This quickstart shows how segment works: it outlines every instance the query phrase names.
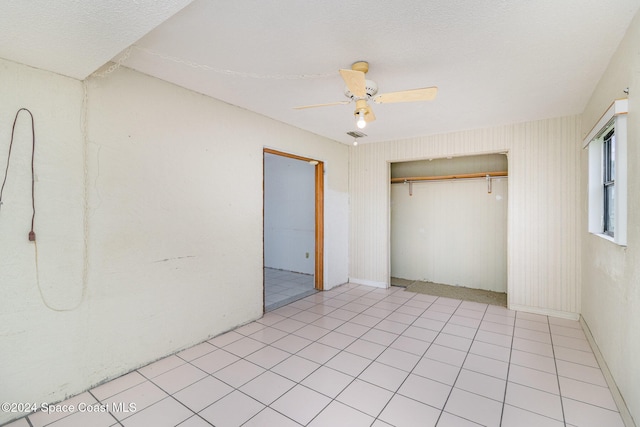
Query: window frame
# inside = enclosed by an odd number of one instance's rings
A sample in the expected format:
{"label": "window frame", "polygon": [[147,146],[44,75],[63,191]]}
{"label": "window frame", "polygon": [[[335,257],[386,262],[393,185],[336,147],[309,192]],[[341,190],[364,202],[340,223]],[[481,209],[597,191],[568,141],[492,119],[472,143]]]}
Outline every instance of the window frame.
{"label": "window frame", "polygon": [[612,199],[615,200],[615,122],[603,138],[602,146],[603,150],[603,211],[603,233],[611,237],[615,237],[615,221],[611,222],[612,212],[615,219],[615,204],[611,206],[609,194],[612,194]]}
{"label": "window frame", "polygon": [[[588,231],[592,234],[603,238],[620,246],[626,246],[627,242],[627,123],[628,103],[627,99],[620,99],[613,102],[584,140],[583,147],[588,149]],[[605,139],[614,130],[613,148],[613,158],[609,157],[605,150]],[[604,187],[610,187],[613,194],[613,206],[609,205],[608,190]],[[613,212],[613,223],[608,223],[606,216]]]}

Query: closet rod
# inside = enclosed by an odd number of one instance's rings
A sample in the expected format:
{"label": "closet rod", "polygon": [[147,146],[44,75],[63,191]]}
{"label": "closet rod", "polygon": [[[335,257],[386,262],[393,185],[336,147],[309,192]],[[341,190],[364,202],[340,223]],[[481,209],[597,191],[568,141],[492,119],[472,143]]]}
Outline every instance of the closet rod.
{"label": "closet rod", "polygon": [[[400,182],[393,182],[390,184],[409,184],[425,182],[440,182],[451,181],[451,179],[435,179],[437,180],[419,181],[412,181],[408,180]],[[463,178],[453,180],[455,181],[465,181],[483,179],[487,179],[485,176],[485,178],[481,177],[476,177],[478,178]],[[493,180],[495,178],[501,178],[508,179],[508,176],[502,176],[498,177],[489,177],[488,179]]]}
{"label": "closet rod", "polygon": [[398,183],[412,182],[423,181],[436,181],[456,179],[467,179],[493,177],[508,177],[508,171],[499,171],[497,172],[471,173],[465,174],[446,175],[436,176],[409,177],[397,178],[391,178],[391,184]]}

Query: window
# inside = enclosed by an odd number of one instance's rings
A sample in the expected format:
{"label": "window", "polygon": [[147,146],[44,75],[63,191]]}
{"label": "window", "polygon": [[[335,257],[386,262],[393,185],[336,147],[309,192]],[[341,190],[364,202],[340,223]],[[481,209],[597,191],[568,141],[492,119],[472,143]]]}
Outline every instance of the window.
{"label": "window", "polygon": [[588,221],[588,231],[622,246],[626,246],[627,198],[626,189],[627,179],[626,150],[626,122],[627,104],[626,100],[615,101],[584,141],[584,148],[588,147],[589,163],[588,180],[589,184],[588,203],[589,214]]}
{"label": "window", "polygon": [[613,237],[615,232],[615,128],[612,128],[605,137],[602,144],[603,148],[603,212],[603,233]]}

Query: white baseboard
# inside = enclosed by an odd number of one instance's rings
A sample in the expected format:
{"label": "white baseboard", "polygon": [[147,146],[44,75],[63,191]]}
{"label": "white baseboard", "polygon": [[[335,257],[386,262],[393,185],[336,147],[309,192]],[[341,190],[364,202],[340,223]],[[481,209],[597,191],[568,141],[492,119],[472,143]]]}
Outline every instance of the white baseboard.
{"label": "white baseboard", "polygon": [[353,278],[349,277],[349,283],[353,283],[363,285],[370,286],[378,288],[382,288],[385,289],[389,287],[389,284],[385,282],[380,282],[363,279]]}
{"label": "white baseboard", "polygon": [[567,319],[576,321],[579,320],[580,316],[578,313],[567,312],[536,307],[525,306],[512,304],[509,304],[508,308],[512,310],[526,312],[536,314]]}
{"label": "white baseboard", "polygon": [[580,315],[580,323],[588,341],[594,353],[594,355],[603,374],[621,416],[626,427],[637,427],[622,395],[619,390],[602,354],[597,345],[584,318]]}

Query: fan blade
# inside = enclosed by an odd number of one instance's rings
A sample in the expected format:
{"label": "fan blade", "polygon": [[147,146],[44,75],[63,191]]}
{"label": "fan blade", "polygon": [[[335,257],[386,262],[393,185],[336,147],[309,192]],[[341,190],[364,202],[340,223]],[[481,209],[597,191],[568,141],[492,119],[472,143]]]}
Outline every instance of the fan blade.
{"label": "fan blade", "polygon": [[427,87],[429,88],[424,88],[388,93],[378,95],[372,99],[378,104],[387,103],[407,102],[422,101],[427,101],[432,100],[436,97],[438,89],[437,87]]}
{"label": "fan blade", "polygon": [[328,106],[341,105],[349,104],[351,101],[341,101],[337,102],[320,104],[316,104],[303,106],[294,107],[294,109],[300,110],[301,109],[313,108],[320,107]]}
{"label": "fan blade", "polygon": [[365,115],[365,120],[367,123],[372,122],[376,120],[376,118],[374,114],[372,109],[369,107],[368,106]]}
{"label": "fan blade", "polygon": [[364,98],[366,94],[366,84],[365,73],[361,71],[350,70],[344,69],[340,69],[339,71],[347,87],[352,94],[360,98]]}

